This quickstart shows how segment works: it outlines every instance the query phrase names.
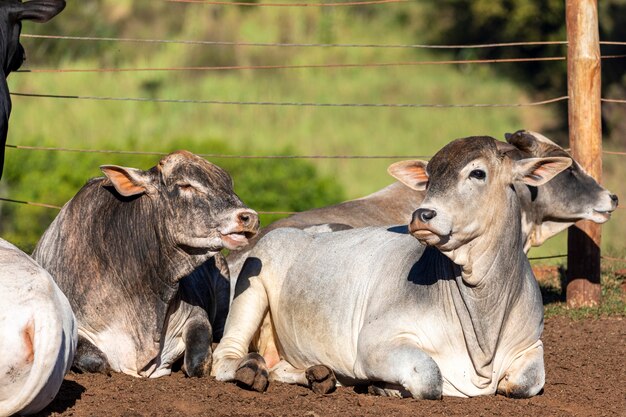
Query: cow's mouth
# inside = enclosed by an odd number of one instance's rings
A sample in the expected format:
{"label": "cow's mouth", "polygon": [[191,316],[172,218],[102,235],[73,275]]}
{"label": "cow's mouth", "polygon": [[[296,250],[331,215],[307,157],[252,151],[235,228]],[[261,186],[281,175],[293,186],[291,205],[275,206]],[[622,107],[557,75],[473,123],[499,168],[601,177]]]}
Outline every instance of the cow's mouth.
{"label": "cow's mouth", "polygon": [[597,223],[602,223],[606,222],[611,218],[611,214],[613,210],[601,210],[593,209],[593,221]]}
{"label": "cow's mouth", "polygon": [[435,245],[439,243],[443,238],[438,233],[431,229],[427,227],[422,227],[415,227],[412,223],[409,227],[410,234],[422,243],[428,245]]}
{"label": "cow's mouth", "polygon": [[241,248],[247,245],[249,241],[255,234],[255,233],[247,231],[241,231],[239,232],[234,232],[226,234],[220,234],[225,247],[230,250],[236,250]]}

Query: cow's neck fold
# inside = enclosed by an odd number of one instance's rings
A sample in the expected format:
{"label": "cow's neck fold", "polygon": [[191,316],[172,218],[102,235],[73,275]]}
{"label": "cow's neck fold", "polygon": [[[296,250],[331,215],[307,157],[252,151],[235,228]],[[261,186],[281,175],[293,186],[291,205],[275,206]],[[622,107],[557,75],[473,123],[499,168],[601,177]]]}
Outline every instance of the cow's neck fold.
{"label": "cow's neck fold", "polygon": [[499,213],[486,233],[476,238],[471,244],[469,249],[462,254],[456,254],[465,262],[461,265],[461,273],[456,280],[458,292],[453,291],[453,299],[462,327],[468,353],[476,371],[476,386],[486,386],[492,383],[493,360],[509,310],[509,306],[519,298],[526,275],[527,260],[523,250],[519,209],[517,200],[512,194],[508,199],[508,213]]}

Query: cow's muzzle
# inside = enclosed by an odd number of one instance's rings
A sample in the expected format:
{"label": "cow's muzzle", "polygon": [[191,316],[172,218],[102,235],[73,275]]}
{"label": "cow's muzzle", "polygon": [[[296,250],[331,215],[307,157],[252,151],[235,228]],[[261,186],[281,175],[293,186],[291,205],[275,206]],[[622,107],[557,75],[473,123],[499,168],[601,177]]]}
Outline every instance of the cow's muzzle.
{"label": "cow's muzzle", "polygon": [[436,217],[437,214],[435,210],[423,208],[419,208],[413,214],[412,219],[409,225],[409,230],[410,234],[425,244],[435,244],[440,240],[438,234],[428,223],[431,220]]}
{"label": "cow's muzzle", "polygon": [[221,239],[225,247],[231,250],[235,250],[240,249],[248,244],[248,240],[252,238],[257,234],[259,227],[259,216],[255,211],[246,208],[237,210],[232,216],[228,226],[220,230]]}

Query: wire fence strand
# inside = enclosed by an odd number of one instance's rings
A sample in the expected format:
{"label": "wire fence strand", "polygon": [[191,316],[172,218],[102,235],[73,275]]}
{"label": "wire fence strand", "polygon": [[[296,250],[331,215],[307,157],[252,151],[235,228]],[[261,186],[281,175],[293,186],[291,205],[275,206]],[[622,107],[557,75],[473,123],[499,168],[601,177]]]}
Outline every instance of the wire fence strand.
{"label": "wire fence strand", "polygon": [[[193,152],[197,155],[205,158],[226,159],[355,159],[359,160],[376,159],[430,159],[433,155],[237,155],[225,154],[199,153]],[[161,156],[166,156],[168,152],[150,151],[110,150],[96,149],[86,149],[59,147],[51,147],[5,144],[5,148],[20,150],[83,153],[117,154],[124,155]],[[605,154],[626,156],[626,152],[602,151]],[[625,206],[618,206],[622,210]]]}
{"label": "wire fence strand", "polygon": [[[235,155],[202,153],[193,153],[204,158],[227,159],[426,159],[432,157],[424,155]],[[143,155],[166,156],[167,152],[139,151],[113,150],[101,150],[52,147],[43,147],[5,144],[6,148],[23,150],[46,151],[72,152],[79,153],[94,153],[111,154],[134,155]]]}
{"label": "wire fence strand", "polygon": [[[193,40],[159,39],[139,38],[117,37],[105,37],[37,34],[32,34],[22,33],[20,38],[63,40],[86,41],[115,42],[179,44],[193,45],[226,46],[282,47],[317,47],[328,48],[332,47],[351,48],[402,48],[425,49],[471,49],[530,46],[567,45],[568,41],[530,41],[510,42],[479,44],[460,44],[444,45],[422,44],[366,44],[344,43],[291,43],[269,42],[223,41]],[[626,42],[608,41],[599,41],[600,45],[626,46]]]}
{"label": "wire fence strand", "polygon": [[41,207],[60,210],[62,207],[60,206],[48,204],[41,203],[37,203],[25,201],[12,199],[8,198],[0,197],[0,201],[33,206]]}
{"label": "wire fence strand", "polygon": [[[31,206],[37,207],[41,207],[51,209],[61,210],[63,208],[61,206],[49,204],[32,202],[2,197],[0,197],[0,201]],[[258,214],[267,215],[293,215],[299,213],[294,211],[257,211]],[[528,258],[530,261],[564,258],[568,256],[567,254],[563,254],[559,255],[555,255],[532,257]],[[626,259],[619,258],[615,257],[605,256],[601,256],[602,259],[608,261],[626,263]]]}
{"label": "wire fence strand", "polygon": [[381,63],[353,63],[329,64],[276,65],[218,66],[178,67],[119,68],[74,69],[27,69],[15,71],[19,73],[79,73],[102,72],[131,72],[154,71],[212,71],[235,70],[264,70],[287,69],[337,68],[351,68],[374,67],[378,68],[400,66],[442,65],[465,64],[508,63],[532,62],[543,61],[561,61],[567,59],[564,57],[546,57],[542,58],[519,58],[497,59],[473,60],[422,61],[397,62]]}
{"label": "wire fence strand", "polygon": [[606,98],[602,98],[601,101],[604,102],[611,103],[626,104],[626,99],[618,99]]}
{"label": "wire fence strand", "polygon": [[44,94],[33,93],[11,92],[12,96],[20,97],[87,100],[104,101],[156,102],[157,103],[177,103],[200,104],[231,105],[281,106],[318,107],[334,108],[339,107],[374,108],[501,108],[528,107],[544,105],[568,100],[569,96],[563,96],[535,102],[521,103],[477,104],[428,104],[406,103],[327,103],[305,102],[278,102],[256,101],[234,101],[212,100],[182,99],[171,99],[136,97],[121,97],[66,95]]}
{"label": "wire fence strand", "polygon": [[[453,65],[489,64],[508,63],[542,62],[551,61],[564,61],[567,57],[560,56],[558,57],[524,58],[486,59],[464,60],[450,60],[394,62],[382,63],[356,63],[322,64],[278,65],[248,65],[226,66],[206,66],[184,67],[154,67],[132,68],[103,68],[49,69],[21,69],[13,72],[20,73],[108,73],[135,72],[159,72],[198,71],[254,70],[300,69],[335,68],[380,68],[410,66]],[[611,59],[626,58],[626,55],[612,55],[608,56],[602,56],[603,59]]]}
{"label": "wire fence strand", "polygon": [[308,47],[331,48],[390,48],[399,49],[403,48],[408,49],[473,49],[507,47],[528,46],[567,45],[567,41],[550,41],[518,42],[479,44],[437,45],[421,44],[366,44],[344,43],[279,43],[232,41],[183,40],[155,39],[116,37],[100,37],[80,36],[23,34],[20,38],[64,40],[85,41],[114,42],[141,43],[174,44],[218,46],[267,47]]}
{"label": "wire fence strand", "polygon": [[352,2],[322,3],[278,3],[234,2],[221,1],[203,0],[164,0],[165,2],[176,3],[193,3],[209,5],[221,5],[252,7],[339,7],[372,5],[376,5],[396,3],[407,3],[411,0],[367,0]]}

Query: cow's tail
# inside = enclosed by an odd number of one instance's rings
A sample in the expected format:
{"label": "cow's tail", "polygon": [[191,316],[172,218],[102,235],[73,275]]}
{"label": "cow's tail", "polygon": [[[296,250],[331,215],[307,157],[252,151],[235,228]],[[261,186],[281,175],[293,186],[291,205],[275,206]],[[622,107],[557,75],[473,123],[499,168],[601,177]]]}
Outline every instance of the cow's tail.
{"label": "cow's tail", "polygon": [[[77,342],[75,319],[67,300],[58,288],[50,289],[55,296],[37,303],[25,327],[19,330],[18,339],[23,343],[27,355],[31,355],[32,365],[29,374],[19,392],[3,404],[0,410],[0,415],[12,415],[16,413],[24,415],[36,413],[46,407],[54,398],[58,392],[64,377],[71,365]],[[51,286],[57,286],[51,281]]]}

